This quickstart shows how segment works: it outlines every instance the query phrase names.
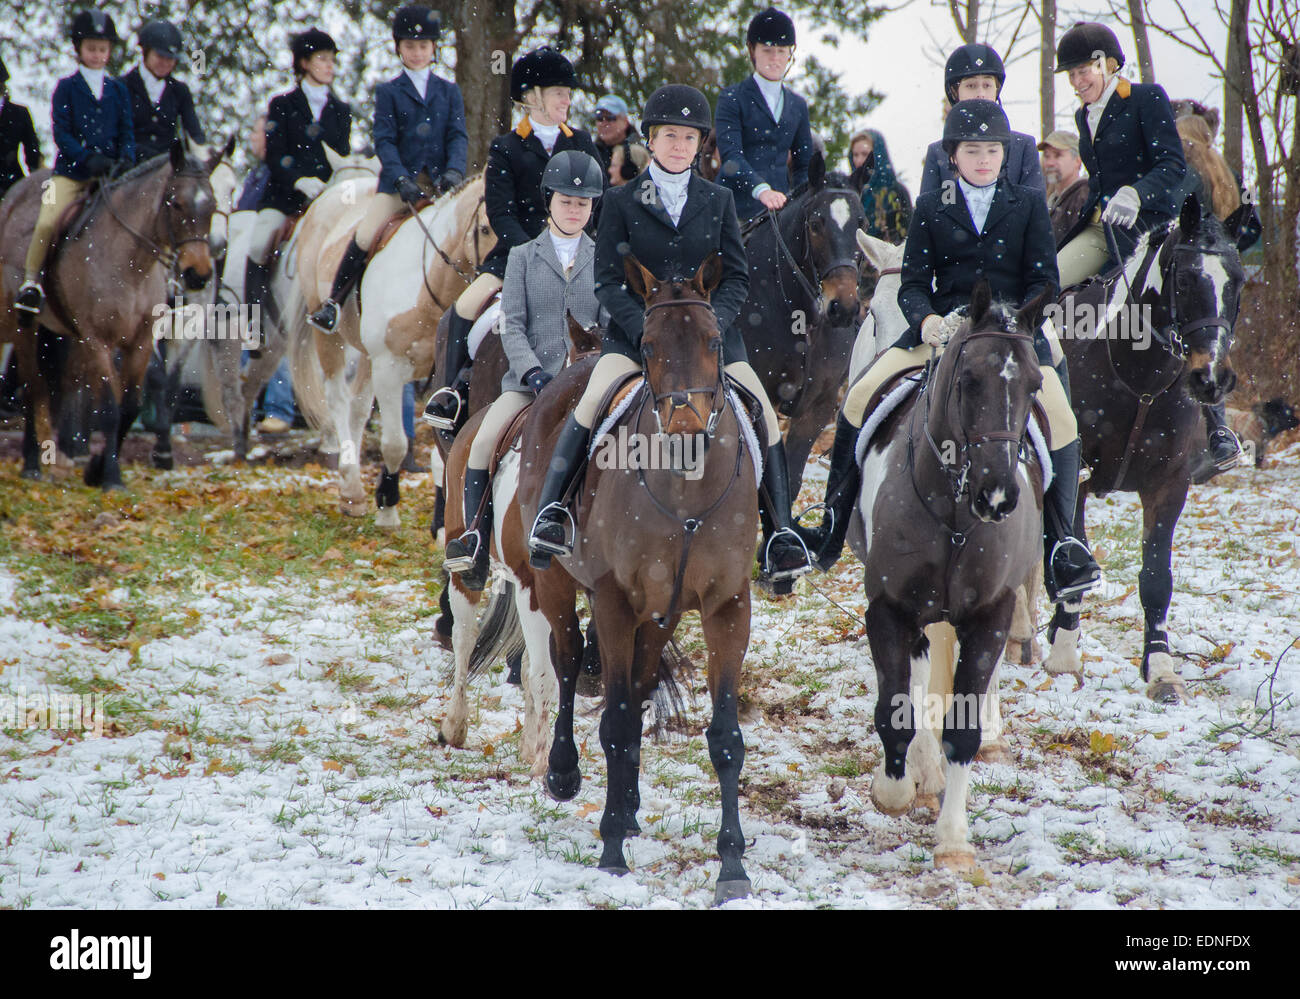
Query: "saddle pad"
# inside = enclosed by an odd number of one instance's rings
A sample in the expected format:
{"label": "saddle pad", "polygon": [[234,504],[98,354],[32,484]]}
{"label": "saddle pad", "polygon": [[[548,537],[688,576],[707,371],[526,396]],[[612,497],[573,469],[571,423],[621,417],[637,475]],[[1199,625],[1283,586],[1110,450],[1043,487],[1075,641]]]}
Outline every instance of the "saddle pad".
{"label": "saddle pad", "polygon": [[[919,370],[894,383],[893,387],[880,401],[864,423],[855,445],[855,459],[860,466],[863,462],[870,442],[878,429],[893,412],[913,393],[920,382],[922,374]],[[1038,407],[1034,405],[1027,428],[1029,439],[1035,450],[1042,474],[1042,487],[1045,494],[1051,483],[1053,472],[1046,436],[1039,422],[1042,418]]]}
{"label": "saddle pad", "polygon": [[497,292],[489,301],[486,308],[475,321],[469,334],[468,347],[471,359],[475,358],[481,345],[500,317],[501,311],[500,292]]}
{"label": "saddle pad", "polygon": [[[631,380],[618,394],[616,403],[591,438],[588,455],[589,459],[593,458],[603,439],[610,434],[644,389],[646,384],[643,376]],[[746,449],[751,457],[757,483],[762,481],[763,460],[754,429],[748,419],[738,420]],[[735,413],[739,414],[747,412],[734,390],[728,386],[729,401]]]}

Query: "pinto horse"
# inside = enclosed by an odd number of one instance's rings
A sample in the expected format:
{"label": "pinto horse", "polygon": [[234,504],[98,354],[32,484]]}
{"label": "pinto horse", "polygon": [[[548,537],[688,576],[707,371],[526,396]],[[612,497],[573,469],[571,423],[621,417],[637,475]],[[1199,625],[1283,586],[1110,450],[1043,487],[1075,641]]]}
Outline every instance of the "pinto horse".
{"label": "pinto horse", "polygon": [[[710,755],[721,784],[722,823],[716,844],[723,863],[714,899],[719,903],[748,894],[750,884],[741,861],[745,845],[739,819],[738,784],[745,753],[738,715],[741,670],[750,632],[750,578],[758,526],[755,458],[743,442],[747,433],[722,373],[721,334],[707,298],[721,278],[721,258],[711,255],[690,280],[658,280],[629,254],[623,258],[629,287],[647,303],[642,349],[645,379],[625,401],[618,437],[655,446],[675,434],[706,441],[703,457],[684,470],[686,463],[592,460],[578,486],[574,554],[555,561],[593,596],[593,614],[599,633],[605,701],[599,732],[607,763],[607,797],[600,828],[603,845],[600,870],[626,874],[623,838],[638,833],[639,775],[642,713],[659,685],[661,656],[685,612],[698,609],[708,653],[708,682],[714,713],[706,734]],[[553,444],[589,373],[591,360],[565,369],[539,396],[524,432],[519,495],[524,524],[533,523]],[[568,801],[578,792],[581,778],[573,730],[574,691],[581,659],[573,619],[550,612],[560,698],[546,780],[552,797]],[[552,568],[537,572],[539,592],[549,591]],[[613,433],[596,437],[595,448],[614,443]]]}
{"label": "pinto horse", "polygon": [[812,444],[834,416],[852,350],[859,307],[857,292],[861,252],[855,238],[863,219],[862,201],[839,175],[827,174],[821,154],[813,154],[807,186],[797,191],[779,212],[770,214],[750,231],[745,245],[749,272],[749,292],[738,319],[751,364],[778,413],[791,419],[785,437],[791,497],[797,497]]}
{"label": "pinto horse", "polygon": [[[993,304],[986,281],[974,290],[967,320],[959,329],[921,389],[899,405],[868,440],[858,440],[863,484],[847,539],[865,566],[866,629],[879,684],[874,724],[884,746],[884,760],[873,777],[872,800],[885,814],[903,815],[916,799],[918,780],[924,796],[946,787],[937,828],[936,866],[964,869],[975,862],[967,834],[967,777],[982,740],[982,726],[997,700],[987,696],[1005,650],[1018,590],[1041,558],[1042,465],[1023,462],[1032,397],[1042,383],[1032,337],[1046,294],[1014,315]],[[930,696],[931,658],[952,664],[952,648],[933,648],[934,626],[948,624],[960,647],[951,679],[952,703]],[[941,718],[946,774],[940,769],[940,745],[929,730],[937,723],[918,724],[917,712],[923,707],[926,718]]]}
{"label": "pinto horse", "polygon": [[[1080,486],[1074,527],[1077,537],[1084,538],[1086,497],[1117,491],[1138,491],[1143,506],[1143,536],[1139,591],[1145,622],[1141,675],[1151,699],[1170,704],[1186,699],[1186,688],[1170,657],[1165,622],[1172,595],[1172,537],[1183,508],[1202,433],[1201,403],[1219,403],[1237,382],[1228,358],[1244,275],[1235,239],[1251,208],[1246,205],[1223,223],[1203,212],[1194,194],[1186,199],[1176,224],[1144,234],[1123,267],[1104,279],[1095,279],[1063,294],[1060,307],[1065,320],[1063,346],[1070,365],[1073,404],[1082,440],[1082,459],[1091,469],[1091,478]],[[1048,636],[1052,647],[1044,666],[1050,672],[1083,675],[1078,648],[1080,604],[1056,606]]]}
{"label": "pinto horse", "polygon": [[[122,489],[119,447],[140,409],[140,390],[150,358],[160,309],[167,308],[169,275],[177,272],[188,291],[202,290],[215,272],[209,245],[210,221],[217,203],[208,177],[223,153],[218,149],[204,161],[187,153],[178,138],[167,153],[159,155],[100,185],[94,193],[91,218],[53,247],[45,270],[46,303],[34,322],[54,333],[72,339],[94,400],[94,425],[105,428],[105,447],[86,464],[85,483],[106,489]],[[41,194],[51,172],[42,169],[17,183],[0,205],[0,342],[14,342],[21,374],[28,388],[28,431],[24,449],[24,476],[39,479],[41,463],[52,463],[62,472],[72,464],[55,437],[52,398],[62,386],[38,362],[39,338],[31,320],[21,320],[12,303],[22,276],[24,255],[34,227]],[[74,393],[61,393],[59,409],[75,399]],[[114,360],[119,351],[123,360],[120,374]]]}

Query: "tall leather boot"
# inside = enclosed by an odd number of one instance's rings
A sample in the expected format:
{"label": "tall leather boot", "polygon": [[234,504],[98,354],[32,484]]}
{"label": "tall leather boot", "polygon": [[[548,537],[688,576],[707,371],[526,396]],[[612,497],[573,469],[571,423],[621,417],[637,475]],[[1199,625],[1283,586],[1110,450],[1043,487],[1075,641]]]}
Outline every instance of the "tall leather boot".
{"label": "tall leather boot", "polygon": [[368,252],[360,248],[354,238],[349,241],[348,246],[337,268],[329,296],[319,309],[308,317],[309,324],[324,333],[331,334],[335,331],[342,305],[361,278],[366,267]]}
{"label": "tall leather boot", "polygon": [[1206,423],[1208,447],[1216,472],[1226,472],[1237,465],[1242,452],[1239,440],[1226,421],[1226,403],[1220,403],[1216,405],[1201,405]]}
{"label": "tall leather boot", "polygon": [[759,493],[759,509],[763,532],[762,546],[759,553],[760,579],[769,584],[775,594],[785,594],[792,591],[794,579],[812,570],[808,549],[792,524],[787,465],[784,443],[779,440],[768,448],[765,454],[763,478]]}
{"label": "tall leather boot", "polygon": [[[269,265],[259,264],[250,258],[246,262],[244,292],[244,301],[247,306],[255,305],[271,314],[268,306],[270,270]],[[250,349],[250,356],[259,357],[261,353],[261,347],[260,342],[258,347]]]}
{"label": "tall leather boot", "polygon": [[572,555],[573,541],[570,530],[576,531],[576,525],[569,510],[560,502],[584,464],[591,431],[581,425],[571,413],[563,426],[550,461],[539,499],[539,511],[529,537],[530,565],[538,569],[548,569],[553,555]]}
{"label": "tall leather boot", "polygon": [[1053,481],[1044,499],[1044,580],[1049,596],[1054,603],[1077,601],[1099,581],[1100,569],[1086,544],[1073,536],[1073,525],[1077,504],[1080,463],[1080,440],[1050,453],[1053,469]]}
{"label": "tall leather boot", "polygon": [[847,531],[861,489],[861,472],[856,460],[855,450],[860,428],[854,426],[841,412],[838,416],[834,441],[831,452],[831,462],[823,505],[825,509],[823,524],[818,530],[795,527],[810,549],[816,552],[815,564],[823,572],[829,571],[837,562],[842,551]]}
{"label": "tall leather boot", "polygon": [[[448,572],[460,574],[462,581],[469,590],[482,591],[487,580],[489,565],[489,540],[493,522],[489,475],[487,470],[467,468],[464,487],[465,530],[459,537],[446,542],[444,565]],[[478,513],[482,503],[482,514]]]}
{"label": "tall leather boot", "polygon": [[461,316],[452,305],[448,326],[448,342],[446,352],[446,385],[434,393],[426,406],[423,416],[425,421],[438,429],[452,431],[458,430],[468,415],[469,375],[468,369],[471,362],[469,354],[468,340],[474,321]]}

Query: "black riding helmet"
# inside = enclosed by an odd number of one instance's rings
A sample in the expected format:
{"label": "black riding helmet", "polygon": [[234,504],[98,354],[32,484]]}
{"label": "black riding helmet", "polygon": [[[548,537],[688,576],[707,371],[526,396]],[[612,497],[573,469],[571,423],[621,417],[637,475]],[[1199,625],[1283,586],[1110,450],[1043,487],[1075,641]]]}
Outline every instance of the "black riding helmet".
{"label": "black riding helmet", "polygon": [[441,27],[439,16],[429,6],[410,4],[398,9],[394,16],[392,31],[395,43],[405,40],[419,40],[428,39],[436,42],[440,39]]}
{"label": "black riding helmet", "polygon": [[572,63],[558,51],[548,46],[542,46],[525,54],[516,61],[511,69],[510,94],[512,101],[522,102],[524,93],[535,87],[563,86],[572,88],[578,86]]}
{"label": "black riding helmet", "polygon": [[995,77],[999,94],[1005,82],[1005,68],[1000,56],[991,46],[981,43],[973,43],[960,46],[949,56],[945,68],[945,92],[951,105],[958,103],[957,91],[960,81],[972,76],[987,75]]}
{"label": "black riding helmet", "polygon": [[648,136],[651,125],[678,125],[694,127],[701,131],[701,143],[711,129],[711,112],[709,102],[697,88],[683,84],[672,84],[659,87],[647,100],[642,113],[642,127]]}
{"label": "black riding helmet", "polygon": [[957,145],[963,141],[990,142],[994,141],[1001,142],[1005,148],[1009,145],[1011,137],[1009,122],[1003,109],[997,102],[981,99],[973,99],[957,103],[949,112],[945,120],[942,143],[945,153],[951,157],[955,152]]}
{"label": "black riding helmet", "polygon": [[76,13],[70,22],[69,35],[75,47],[85,40],[106,40],[112,43],[120,42],[111,16],[101,10],[83,10]]}
{"label": "black riding helmet", "polygon": [[138,44],[143,51],[152,51],[166,59],[179,59],[183,48],[181,32],[174,24],[165,20],[155,19],[145,23],[138,32]]}
{"label": "black riding helmet", "polygon": [[565,195],[592,199],[593,203],[601,197],[604,187],[604,171],[595,158],[579,150],[560,150],[548,161],[540,186],[544,204],[549,208],[551,194],[558,193]]}
{"label": "black riding helmet", "polygon": [[1124,65],[1125,57],[1117,37],[1111,29],[1102,24],[1091,22],[1080,22],[1067,30],[1058,44],[1055,73],[1061,73],[1080,65],[1091,62],[1099,55],[1115,59],[1120,67]]}
{"label": "black riding helmet", "polygon": [[749,47],[759,44],[793,47],[796,43],[795,25],[792,19],[782,11],[770,7],[755,15],[751,20],[747,29],[746,42]]}
{"label": "black riding helmet", "polygon": [[321,51],[326,51],[337,53],[337,46],[329,34],[314,27],[291,36],[290,45],[294,70],[298,72],[298,65],[301,60],[309,58],[315,53]]}

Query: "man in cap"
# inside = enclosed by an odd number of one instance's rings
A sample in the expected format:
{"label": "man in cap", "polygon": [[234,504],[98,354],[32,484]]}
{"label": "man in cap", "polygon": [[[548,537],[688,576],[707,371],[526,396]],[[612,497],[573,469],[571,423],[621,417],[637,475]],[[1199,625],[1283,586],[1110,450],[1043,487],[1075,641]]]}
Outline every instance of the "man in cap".
{"label": "man in cap", "polygon": [[632,179],[640,172],[631,155],[631,146],[643,143],[640,134],[630,121],[626,102],[619,95],[604,95],[597,103],[595,111],[595,146],[604,171],[608,172],[615,147],[624,146],[621,180],[626,181]]}
{"label": "man in cap", "polygon": [[1050,133],[1037,147],[1041,155],[1042,171],[1047,184],[1047,198],[1054,234],[1058,245],[1076,223],[1088,198],[1088,178],[1083,175],[1078,136],[1070,131],[1057,130]]}

